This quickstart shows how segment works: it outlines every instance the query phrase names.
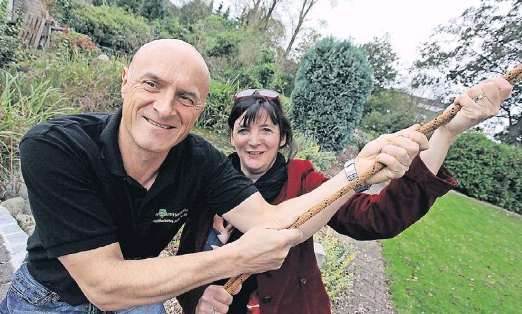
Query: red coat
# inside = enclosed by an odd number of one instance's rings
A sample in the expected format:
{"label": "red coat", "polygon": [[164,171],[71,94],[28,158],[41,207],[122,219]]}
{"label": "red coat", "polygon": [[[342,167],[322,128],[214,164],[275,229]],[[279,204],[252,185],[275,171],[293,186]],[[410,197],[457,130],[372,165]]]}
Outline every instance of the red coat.
{"label": "red coat", "polygon": [[[391,238],[403,231],[426,214],[436,199],[455,187],[456,183],[449,172],[443,167],[436,177],[427,168],[417,155],[405,176],[392,181],[377,196],[361,193],[355,195],[344,204],[330,220],[328,225],[338,232],[358,240],[369,240]],[[261,311],[264,314],[272,313],[327,314],[331,313],[330,303],[315,256],[312,237],[299,245],[291,249],[285,261],[280,269],[256,275]],[[283,201],[311,191],[327,180],[326,176],[314,171],[312,164],[306,160],[292,160],[288,165],[288,178],[279,195],[273,203],[277,204]],[[213,219],[214,213],[208,211],[196,217],[189,217],[183,231],[179,254],[183,254],[201,251]],[[206,286],[188,292],[177,297],[186,314],[193,314],[198,301]]]}

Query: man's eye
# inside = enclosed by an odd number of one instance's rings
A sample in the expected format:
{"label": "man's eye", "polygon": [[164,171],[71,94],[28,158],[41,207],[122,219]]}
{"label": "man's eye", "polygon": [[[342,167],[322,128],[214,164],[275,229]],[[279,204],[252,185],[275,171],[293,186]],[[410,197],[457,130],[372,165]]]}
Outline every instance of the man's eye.
{"label": "man's eye", "polygon": [[143,83],[146,87],[151,88],[157,88],[157,84],[155,82],[151,81],[144,81]]}
{"label": "man's eye", "polygon": [[185,106],[189,107],[193,107],[195,105],[195,101],[190,97],[186,95],[182,95],[178,96],[180,102]]}

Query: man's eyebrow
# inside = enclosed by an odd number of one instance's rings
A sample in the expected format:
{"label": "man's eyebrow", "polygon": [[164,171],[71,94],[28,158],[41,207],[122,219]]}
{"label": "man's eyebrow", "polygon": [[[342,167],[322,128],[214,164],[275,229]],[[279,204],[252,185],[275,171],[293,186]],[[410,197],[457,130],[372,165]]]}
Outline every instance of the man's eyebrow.
{"label": "man's eyebrow", "polygon": [[192,91],[186,90],[182,90],[184,89],[177,91],[177,94],[184,94],[190,96],[195,99],[197,100],[198,98],[197,93]]}
{"label": "man's eyebrow", "polygon": [[[166,83],[166,81],[157,75],[151,72],[146,72],[138,78],[138,80],[147,79],[151,79],[161,84],[159,85]],[[196,101],[199,100],[198,95],[196,92],[184,89],[182,89],[177,91],[177,94],[184,94],[189,96],[195,99]]]}
{"label": "man's eyebrow", "polygon": [[147,72],[145,73],[139,77],[139,79],[143,79],[146,78],[151,79],[155,81],[163,81],[159,76],[151,72]]}

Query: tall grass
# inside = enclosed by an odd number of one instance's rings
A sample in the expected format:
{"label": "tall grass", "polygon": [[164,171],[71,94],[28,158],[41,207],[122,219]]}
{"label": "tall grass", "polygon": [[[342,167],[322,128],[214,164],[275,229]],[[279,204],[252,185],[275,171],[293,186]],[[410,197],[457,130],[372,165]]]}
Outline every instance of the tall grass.
{"label": "tall grass", "polygon": [[399,313],[520,313],[522,306],[522,278],[520,274],[522,267],[522,217],[484,204],[461,195],[450,193],[437,201],[431,211],[419,222],[394,239],[383,241],[384,253],[387,266],[386,270],[387,276],[391,278],[391,290],[394,304]]}
{"label": "tall grass", "polygon": [[[61,95],[59,90],[50,86],[49,81],[34,82],[30,84],[26,84],[27,76],[22,73],[13,75],[4,70],[0,70],[0,173],[0,178],[4,192],[8,192],[17,193],[15,184],[19,162],[18,144],[23,135],[29,128],[38,123],[57,115],[71,113],[78,110],[64,105],[65,98]],[[5,191],[10,189],[16,189],[13,191]]]}
{"label": "tall grass", "polygon": [[41,53],[39,57],[33,60],[28,60],[20,65],[20,71],[27,73],[27,83],[32,84],[38,84],[43,81],[47,81],[50,86],[60,90],[62,95],[66,95],[71,106],[77,107],[82,112],[113,112],[121,103],[120,91],[122,70],[129,60],[123,57],[113,58],[108,61],[103,61],[79,54],[75,49],[64,49],[57,51],[45,51]]}

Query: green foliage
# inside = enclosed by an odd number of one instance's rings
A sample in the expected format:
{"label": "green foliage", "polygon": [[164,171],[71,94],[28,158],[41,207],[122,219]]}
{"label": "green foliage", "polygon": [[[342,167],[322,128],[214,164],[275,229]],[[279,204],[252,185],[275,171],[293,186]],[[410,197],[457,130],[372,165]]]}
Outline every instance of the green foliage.
{"label": "green foliage", "polygon": [[232,83],[232,84],[223,83],[218,81],[212,81],[209,96],[207,97],[205,109],[198,119],[196,125],[207,128],[212,128],[216,131],[222,133],[227,133],[227,120],[234,93],[237,92],[238,88],[237,84]]}
{"label": "green foliage", "polygon": [[376,137],[381,134],[392,133],[406,128],[416,123],[418,123],[421,117],[416,102],[404,94],[392,89],[381,89],[372,95],[366,105],[365,113],[361,121],[360,126],[363,130],[372,134]]}
{"label": "green foliage", "polygon": [[18,37],[21,27],[21,21],[23,21],[23,16],[19,16],[17,22],[13,24],[8,21],[10,16],[10,12],[7,8],[7,1],[0,1],[0,68],[4,68],[11,63],[19,60],[22,48],[23,48]]}
{"label": "green foliage", "polygon": [[96,6],[117,6],[123,8],[124,10],[133,14],[138,14],[143,2],[146,2],[143,0],[92,0],[92,4]]}
{"label": "green foliage", "polygon": [[212,16],[213,8],[212,2],[208,3],[202,0],[194,0],[185,2],[181,7],[180,10],[177,11],[179,15],[175,17],[182,19],[180,20],[187,25],[192,25],[198,23],[196,22],[201,22]]}
{"label": "green foliage", "polygon": [[313,134],[323,149],[339,152],[347,145],[353,132],[359,123],[368,97],[372,90],[372,83],[371,72],[363,52],[349,41],[338,41],[331,37],[320,40],[304,57],[296,78],[295,88],[292,94],[292,112],[293,122],[296,129],[308,134]]}
{"label": "green foliage", "polygon": [[92,6],[79,1],[77,2],[71,2],[60,22],[65,25],[68,25],[77,32],[87,35],[97,44],[104,47],[107,47],[120,53],[130,54],[138,47],[152,39],[152,29],[143,17],[138,17],[126,11],[122,7],[106,6]]}
{"label": "green foliage", "polygon": [[75,112],[75,108],[64,106],[65,99],[57,88],[51,87],[50,81],[28,82],[28,76],[23,73],[19,73],[13,76],[8,72],[4,70],[0,70],[0,171],[0,180],[3,186],[8,186],[8,182],[13,179],[19,168],[19,155],[18,144],[21,138],[29,128],[38,123],[46,120],[54,116],[64,114]]}
{"label": "green foliage", "polygon": [[387,276],[396,313],[460,313],[464,314],[487,313],[520,313],[522,294],[520,287],[520,270],[522,266],[522,217],[454,193],[449,193],[438,200],[426,216],[395,238],[382,241]]}
{"label": "green foliage", "polygon": [[294,139],[296,147],[296,152],[295,158],[309,160],[313,163],[315,169],[320,172],[324,172],[329,169],[332,163],[336,160],[336,156],[335,152],[321,151],[321,148],[313,138],[296,131],[294,134]]}
{"label": "green foliage", "polygon": [[453,145],[447,156],[445,164],[459,183],[457,189],[470,196],[477,199],[486,201],[518,213],[522,213],[522,207],[520,203],[522,199],[522,150],[505,144],[498,144],[486,138],[483,134],[475,132],[469,132],[461,135]]}
{"label": "green foliage", "polygon": [[19,71],[28,74],[19,88],[29,93],[30,85],[37,85],[45,81],[54,88],[58,89],[63,97],[69,101],[69,105],[73,106],[81,111],[114,111],[121,103],[120,97],[121,75],[124,65],[129,63],[127,59],[113,57],[106,62],[90,56],[93,52],[83,55],[82,51],[70,46],[67,35],[57,34],[53,36],[53,47],[40,54],[38,58],[24,62],[19,65]]}
{"label": "green foliage", "polygon": [[336,298],[339,292],[346,290],[353,284],[351,275],[348,268],[350,264],[356,256],[355,252],[350,254],[345,245],[339,243],[338,238],[334,235],[332,230],[328,228],[324,228],[324,231],[320,232],[318,236],[314,237],[324,248],[326,256],[324,261],[320,267],[323,281],[325,285],[328,295],[331,301],[335,301]]}
{"label": "green foliage", "polygon": [[139,15],[143,16],[149,20],[162,19],[166,16],[167,11],[166,10],[166,4],[165,0],[143,0],[139,9]]}
{"label": "green foliage", "polygon": [[92,56],[101,53],[101,50],[97,47],[89,36],[75,32],[76,31],[65,28],[64,31],[52,33],[52,39],[48,48],[49,50],[54,51],[54,54],[58,55],[62,54],[65,55],[69,55],[72,59],[76,55],[88,55]]}
{"label": "green foliage", "polygon": [[155,20],[153,23],[153,28],[155,35],[155,37],[160,38],[175,38],[183,40],[189,42],[189,38],[192,36],[188,28],[178,19],[169,18],[162,20]]}

